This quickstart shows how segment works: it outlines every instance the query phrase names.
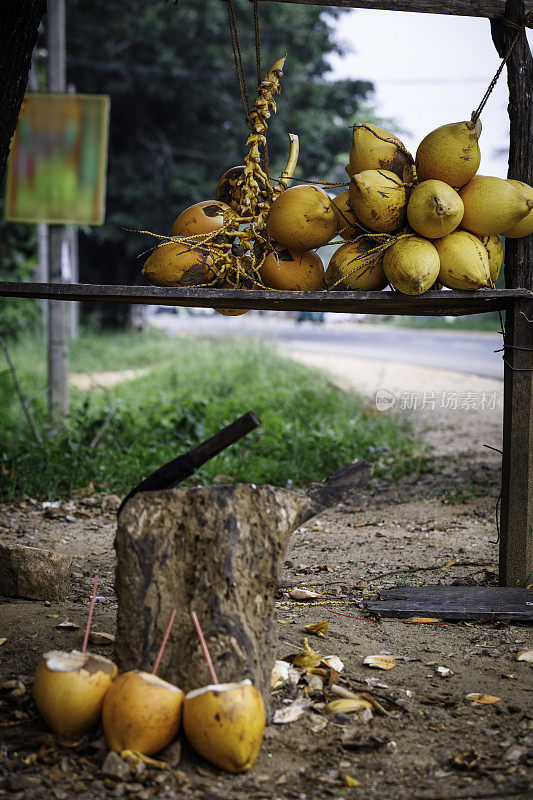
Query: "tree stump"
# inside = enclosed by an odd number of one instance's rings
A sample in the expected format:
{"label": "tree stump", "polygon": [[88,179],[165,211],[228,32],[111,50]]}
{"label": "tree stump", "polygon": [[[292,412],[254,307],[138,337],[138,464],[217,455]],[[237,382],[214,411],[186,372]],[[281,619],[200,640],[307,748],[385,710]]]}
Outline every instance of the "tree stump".
{"label": "tree stump", "polygon": [[341,470],[324,483],[316,485],[305,496],[272,486],[239,485],[180,489],[141,493],[129,500],[119,515],[115,546],[117,551],[116,588],[119,606],[115,658],[121,670],[136,668],[151,670],[173,607],[177,609],[176,619],[159,669],[160,676],[187,691],[212,682],[189,614],[193,609],[198,614],[220,683],[250,678],[268,702],[270,674],[274,659],[274,608],[281,564],[291,532],[307,519],[345,496],[349,485],[350,491],[367,483],[372,469],[366,462],[358,461]]}

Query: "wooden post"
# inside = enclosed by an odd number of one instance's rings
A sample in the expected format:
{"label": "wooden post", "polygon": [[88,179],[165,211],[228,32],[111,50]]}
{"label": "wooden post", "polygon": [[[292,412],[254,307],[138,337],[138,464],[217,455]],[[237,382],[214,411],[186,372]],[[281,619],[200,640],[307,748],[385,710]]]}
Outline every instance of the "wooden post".
{"label": "wooden post", "polygon": [[[500,584],[507,586],[525,586],[533,570],[533,303],[515,302],[512,310],[506,312],[504,387],[504,403],[500,556]],[[522,32],[507,63],[510,128],[509,177],[533,185],[533,60],[525,32]],[[506,239],[505,279],[507,288],[533,288],[533,235],[518,239]],[[527,9],[524,0],[507,0],[504,20],[493,20],[491,24],[494,43],[501,57],[505,56],[516,34],[517,26],[524,24]]]}
{"label": "wooden post", "polygon": [[511,310],[506,313],[504,387],[504,409],[500,551],[500,584],[504,586],[524,587],[533,581],[533,327],[533,302],[516,302]]}
{"label": "wooden post", "polygon": [[[49,412],[51,421],[58,423],[68,414],[69,406],[68,383],[68,321],[67,308],[64,303],[51,301],[49,309],[48,352],[48,380]],[[47,29],[48,59],[48,87],[50,92],[66,92],[66,48],[65,25],[65,0],[49,0],[48,6]],[[64,225],[49,225],[49,279],[53,282],[63,282],[63,251],[67,245],[66,230]]]}

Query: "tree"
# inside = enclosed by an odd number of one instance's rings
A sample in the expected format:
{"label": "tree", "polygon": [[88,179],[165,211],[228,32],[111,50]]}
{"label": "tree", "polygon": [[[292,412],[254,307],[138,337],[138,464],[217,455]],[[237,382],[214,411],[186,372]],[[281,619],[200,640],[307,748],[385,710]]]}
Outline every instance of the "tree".
{"label": "tree", "polygon": [[11,139],[15,130],[28,79],[32,53],[37,37],[38,28],[46,8],[46,0],[4,0],[0,14],[0,74],[2,78],[0,85],[0,107],[2,111],[0,118],[0,181],[5,172]]}
{"label": "tree", "polygon": [[[111,112],[106,226],[88,231],[81,243],[82,278],[100,282],[138,283],[141,263],[135,255],[152,246],[152,241],[124,229],[143,229],[166,235],[176,214],[190,204],[213,196],[217,182],[224,171],[242,160],[247,131],[234,70],[234,59],[227,21],[227,5],[216,0],[182,0],[178,7],[142,0],[91,0],[70,0],[67,8],[68,80],[76,85],[78,92],[110,94]],[[288,153],[288,131],[301,135],[300,175],[327,178],[339,154],[348,150],[350,138],[349,128],[362,98],[373,88],[369,82],[327,80],[328,54],[339,50],[331,41],[328,20],[319,8],[261,4],[262,54],[263,74],[278,57],[288,54],[277,116],[271,120],[269,135],[271,176],[279,175]],[[255,96],[256,74],[252,12],[249,0],[234,0],[250,97]]]}

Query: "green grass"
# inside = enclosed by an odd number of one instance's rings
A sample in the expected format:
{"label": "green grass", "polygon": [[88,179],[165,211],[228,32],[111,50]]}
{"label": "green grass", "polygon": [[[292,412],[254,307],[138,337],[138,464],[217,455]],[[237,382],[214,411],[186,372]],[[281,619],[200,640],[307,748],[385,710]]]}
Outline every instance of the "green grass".
{"label": "green grass", "polygon": [[46,366],[43,345],[26,341],[11,350],[26,396],[31,397],[34,416],[44,438],[43,446],[36,443],[21,413],[9,374],[0,371],[0,497],[14,500],[24,493],[37,498],[56,498],[91,483],[119,495],[164,463],[187,450],[250,409],[259,414],[262,426],[199,470],[189,482],[209,485],[216,476],[224,475],[228,481],[300,486],[322,478],[356,456],[373,462],[376,473],[394,478],[412,469],[418,453],[410,425],[404,418],[381,414],[354,395],[347,395],[331,385],[322,373],[282,358],[256,342],[203,340],[172,338],[154,332],[149,334],[84,335],[71,348],[71,371],[77,372],[149,367],[150,375],[118,385],[111,390],[97,389],[86,392],[71,389],[71,414],[67,426],[56,434],[46,426]]}

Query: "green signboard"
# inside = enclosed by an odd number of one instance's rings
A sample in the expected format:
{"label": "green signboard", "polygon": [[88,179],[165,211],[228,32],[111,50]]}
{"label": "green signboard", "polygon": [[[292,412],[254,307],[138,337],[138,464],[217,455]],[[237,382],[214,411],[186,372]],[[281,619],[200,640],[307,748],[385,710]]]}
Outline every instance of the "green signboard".
{"label": "green signboard", "polygon": [[61,224],[102,225],[105,217],[105,204],[109,107],[109,97],[100,95],[54,94],[26,94],[12,144],[8,165],[6,207],[6,220],[19,222]]}

